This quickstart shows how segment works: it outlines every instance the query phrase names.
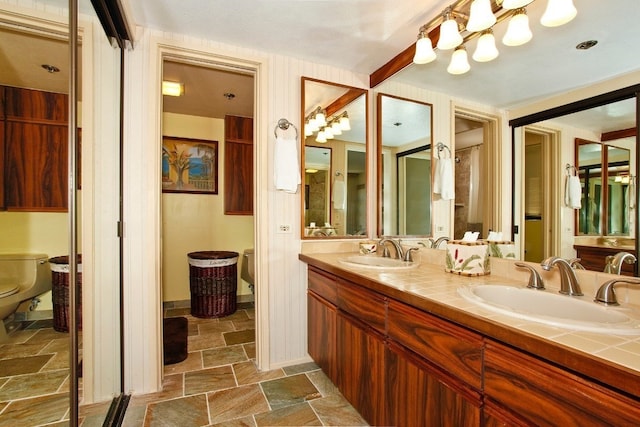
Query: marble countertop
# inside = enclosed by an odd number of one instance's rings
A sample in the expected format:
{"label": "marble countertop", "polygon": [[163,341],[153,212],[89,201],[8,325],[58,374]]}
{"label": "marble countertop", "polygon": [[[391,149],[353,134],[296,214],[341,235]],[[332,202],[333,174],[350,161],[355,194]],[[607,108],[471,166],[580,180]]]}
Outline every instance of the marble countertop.
{"label": "marble countertop", "polygon": [[[541,323],[519,319],[487,310],[467,300],[458,294],[457,290],[461,285],[484,284],[502,284],[526,286],[528,273],[518,271],[513,274],[506,270],[503,275],[493,274],[472,277],[462,276],[444,272],[444,266],[423,262],[416,268],[408,270],[381,270],[353,267],[338,261],[354,253],[307,253],[299,256],[301,260],[328,270],[337,275],[343,274],[345,279],[365,278],[364,282],[370,288],[447,318],[489,336],[544,357],[548,353],[557,358],[553,361],[567,367],[581,371],[581,361],[571,366],[576,357],[583,355],[608,369],[612,369],[627,379],[619,379],[620,385],[635,395],[640,396],[640,344],[640,336],[630,336],[578,331],[551,326]],[[602,367],[596,366],[592,370],[596,375]],[[547,290],[553,292],[554,288],[547,283]],[[593,297],[580,297],[591,301]],[[557,352],[558,346],[565,351]],[[556,353],[567,353],[559,357]],[[632,386],[627,383],[631,380]]]}

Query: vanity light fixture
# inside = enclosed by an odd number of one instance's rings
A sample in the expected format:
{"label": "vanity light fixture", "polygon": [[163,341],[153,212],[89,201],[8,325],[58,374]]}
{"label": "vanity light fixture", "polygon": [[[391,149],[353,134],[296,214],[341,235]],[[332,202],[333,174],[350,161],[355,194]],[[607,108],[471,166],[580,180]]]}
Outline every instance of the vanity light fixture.
{"label": "vanity light fixture", "polygon": [[464,45],[461,45],[456,48],[452,56],[451,61],[447,69],[450,74],[458,75],[466,73],[470,70],[470,65],[468,61],[467,51]]}
{"label": "vanity light fixture", "polygon": [[476,62],[487,62],[492,60],[499,56],[499,52],[496,47],[495,40],[492,29],[490,28],[483,31],[479,39],[478,38],[476,49],[472,57]]}
{"label": "vanity light fixture", "polygon": [[337,136],[342,134],[342,130],[340,124],[339,119],[335,118],[331,121],[331,129],[332,131],[334,136]]}
{"label": "vanity light fixture", "polygon": [[[524,8],[534,2],[543,0],[455,0],[452,4],[446,7],[443,12],[426,24],[420,27],[415,46],[414,63],[420,65],[432,62],[436,59],[437,54],[433,48],[436,40],[436,49],[445,50],[453,49],[478,37],[477,47],[472,58],[478,62],[487,62],[497,57],[499,53],[495,45],[495,38],[492,33],[493,27],[505,20],[509,20],[507,31],[503,39],[504,44],[510,46],[520,46],[531,40],[533,35],[529,27],[529,19]],[[547,4],[545,12],[540,20],[543,26],[560,26],[570,21],[576,16],[577,11],[573,4],[573,0],[546,0]],[[462,53],[457,53],[460,58]],[[456,55],[455,50],[452,55]]]}
{"label": "vanity light fixture", "polygon": [[184,85],[183,83],[168,81],[162,81],[162,95],[172,96],[176,97],[184,95]]}
{"label": "vanity light fixture", "polygon": [[347,111],[345,111],[339,116],[339,120],[340,126],[343,131],[347,131],[351,130],[350,122],[349,117]]}
{"label": "vanity light fixture", "polygon": [[510,19],[507,30],[502,40],[503,44],[510,46],[519,46],[526,43],[532,39],[532,33],[529,27],[529,20],[524,7],[519,9],[515,10],[515,14]]}
{"label": "vanity light fixture", "polygon": [[444,16],[444,20],[440,27],[440,37],[437,45],[438,49],[443,50],[453,49],[463,43],[463,39],[459,32],[458,24],[452,11],[451,5],[445,11],[443,15]]}
{"label": "vanity light fixture", "polygon": [[318,169],[310,168],[305,169],[305,172],[308,173],[313,174],[318,172]]}
{"label": "vanity light fixture", "polygon": [[326,143],[327,141],[327,139],[325,135],[324,128],[320,130],[319,130],[316,136],[316,140],[315,141],[319,143]]}

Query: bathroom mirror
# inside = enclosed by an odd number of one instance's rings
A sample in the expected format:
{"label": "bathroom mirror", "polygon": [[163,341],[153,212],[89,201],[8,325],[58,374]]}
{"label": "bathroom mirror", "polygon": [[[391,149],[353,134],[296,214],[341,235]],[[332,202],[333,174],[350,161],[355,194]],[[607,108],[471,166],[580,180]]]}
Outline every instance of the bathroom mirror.
{"label": "bathroom mirror", "polygon": [[432,108],[431,104],[380,93],[376,98],[377,114],[378,198],[378,235],[405,236],[432,236],[431,206],[432,202],[431,180],[432,176]]}
{"label": "bathroom mirror", "polygon": [[630,203],[629,194],[631,178],[630,173],[630,149],[618,147],[610,144],[624,144],[624,138],[604,143],[588,141],[576,138],[576,165],[582,188],[582,201],[578,216],[577,235],[629,236]]}
{"label": "bathroom mirror", "polygon": [[[536,156],[538,160],[529,165],[526,151],[523,155],[525,175],[528,167],[544,171],[538,182],[539,192],[534,191],[535,185],[525,186],[524,205],[527,205],[527,197],[533,197],[540,202],[540,215],[528,219],[513,202],[514,224],[525,248],[524,259],[539,263],[539,258],[560,254],[567,258],[573,256],[603,258],[618,251],[625,251],[637,254],[637,213],[633,203],[637,196],[637,190],[632,184],[637,173],[637,139],[638,125],[636,120],[638,84],[636,85],[521,118],[512,121],[515,153],[519,144],[528,148],[536,137],[542,148]],[[576,169],[581,181],[582,196],[580,209],[570,209],[565,204],[565,185],[568,174],[576,174]],[[567,144],[575,155],[567,159],[572,163],[560,164],[560,152],[567,153]],[[585,268],[600,271],[600,267],[584,262]],[[519,180],[517,167],[513,176],[514,188]],[[528,252],[537,253],[536,259],[528,259]],[[534,248],[537,240],[541,249]],[[544,220],[546,225],[538,227]]]}
{"label": "bathroom mirror", "polygon": [[301,123],[305,124],[301,132],[304,136],[304,150],[302,150],[302,212],[301,227],[303,239],[350,237],[359,238],[367,234],[367,187],[367,169],[366,165],[368,132],[368,94],[366,90],[310,78],[302,77],[302,104]]}

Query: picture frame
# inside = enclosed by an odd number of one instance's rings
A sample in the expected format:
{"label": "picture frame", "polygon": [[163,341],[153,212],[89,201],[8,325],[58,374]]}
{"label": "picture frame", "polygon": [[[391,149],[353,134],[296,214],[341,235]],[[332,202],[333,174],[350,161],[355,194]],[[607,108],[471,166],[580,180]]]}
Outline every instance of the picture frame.
{"label": "picture frame", "polygon": [[164,136],[162,146],[162,193],[218,194],[218,141]]}

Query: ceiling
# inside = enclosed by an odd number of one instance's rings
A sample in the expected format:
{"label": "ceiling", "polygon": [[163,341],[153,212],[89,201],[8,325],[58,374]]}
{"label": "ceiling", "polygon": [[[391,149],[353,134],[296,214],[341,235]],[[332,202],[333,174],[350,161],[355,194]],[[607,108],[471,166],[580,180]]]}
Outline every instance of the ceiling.
{"label": "ceiling", "polygon": [[[414,44],[419,27],[439,15],[450,2],[439,0],[246,0],[235,2],[231,8],[228,0],[122,0],[132,13],[131,20],[137,25],[219,41],[225,43],[326,64],[368,75],[385,65],[396,55]],[[497,43],[501,55],[492,62],[480,64],[471,61],[471,71],[461,76],[450,76],[446,71],[450,52],[438,52],[438,60],[426,65],[410,65],[392,77],[392,79],[486,105],[509,109],[614,77],[640,70],[640,55],[635,53],[640,37],[640,26],[636,22],[640,12],[640,2],[636,0],[617,0],[613,2],[598,0],[575,0],[578,16],[566,25],[555,28],[545,28],[538,22],[547,0],[536,0],[527,7],[534,39],[523,46],[507,47]],[[250,76],[237,76],[222,70],[211,71],[194,77],[198,70],[193,65],[180,70],[167,66],[165,70],[165,78],[178,78],[179,73],[186,73],[187,77],[203,84],[195,91],[186,93],[199,95],[201,107],[209,111],[218,101],[238,115],[253,115],[253,102],[246,102],[241,110],[238,106],[254,87]],[[55,50],[44,49],[40,58],[35,50],[22,48],[18,41],[0,44],[0,71],[16,70],[15,74],[26,80],[25,65],[16,65],[18,60],[31,57],[31,67],[52,61]],[[574,48],[580,41],[598,39],[598,44],[590,50],[579,51]],[[39,0],[44,4],[63,8],[67,0]],[[504,21],[493,28],[499,41],[506,26]],[[185,100],[165,100],[165,107],[171,110]],[[89,0],[80,0],[80,11],[87,14]],[[236,93],[234,100],[228,101],[221,95],[226,92]],[[38,85],[50,77],[40,75],[36,79]],[[470,41],[467,47],[470,54],[475,47],[475,41]],[[31,87],[33,83],[24,81],[19,84]],[[208,94],[202,88],[216,88]],[[0,83],[7,84],[3,74]]]}

